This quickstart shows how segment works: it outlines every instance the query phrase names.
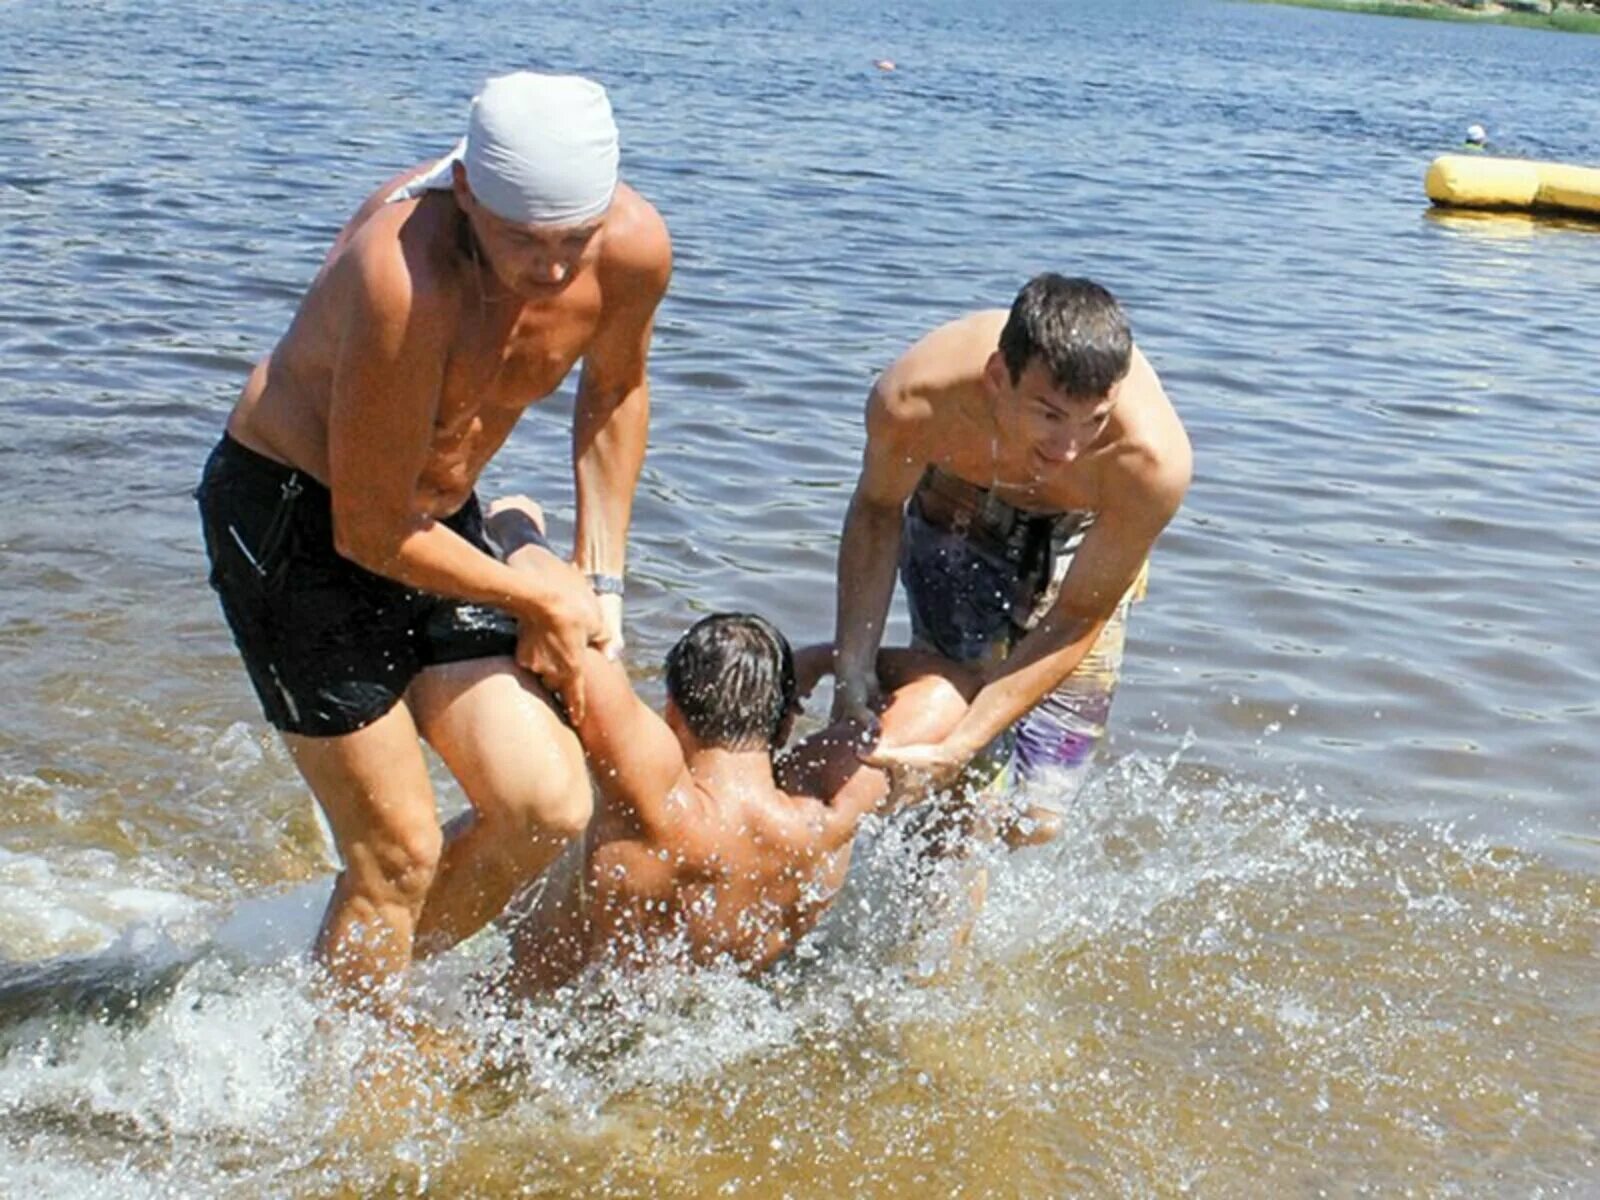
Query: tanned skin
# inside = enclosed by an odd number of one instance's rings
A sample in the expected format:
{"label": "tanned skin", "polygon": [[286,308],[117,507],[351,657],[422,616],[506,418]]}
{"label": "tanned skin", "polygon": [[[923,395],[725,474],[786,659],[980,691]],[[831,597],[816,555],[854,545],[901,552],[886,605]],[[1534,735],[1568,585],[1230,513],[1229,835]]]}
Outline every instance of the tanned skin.
{"label": "tanned skin", "polygon": [[[624,184],[603,216],[580,226],[515,225],[479,205],[457,164],[452,190],[387,204],[385,198],[418,167],[379,188],[339,235],[282,340],[252,373],[227,425],[232,437],[260,454],[308,473],[331,490],[336,549],[357,564],[412,588],[503,608],[521,619],[516,656],[431,667],[415,680],[401,703],[370,725],[343,737],[284,739],[329,820],[344,864],[319,940],[316,954],[339,983],[372,993],[398,978],[413,955],[448,947],[483,925],[587,823],[592,804],[580,746],[557,714],[546,685],[580,718],[585,706],[583,664],[589,647],[620,646],[620,600],[596,601],[584,574],[621,575],[634,492],[646,446],[649,406],[646,361],[654,314],[671,272],[671,249],[664,223],[650,204]],[[547,557],[535,570],[513,570],[460,537],[438,520],[459,508],[526,408],[554,392],[580,358],[583,364],[572,436],[578,521],[574,562]],[[419,738],[432,745],[462,784],[473,810],[442,832]]]}
{"label": "tanned skin", "polygon": [[[512,989],[527,994],[558,987],[596,961],[625,966],[658,961],[671,951],[700,966],[727,961],[752,974],[768,967],[814,927],[844,882],[854,836],[866,814],[890,811],[890,776],[860,760],[864,747],[935,740],[960,720],[973,680],[963,668],[917,651],[884,651],[881,657],[888,697],[870,724],[847,720],[812,735],[775,759],[770,748],[726,749],[701,744],[671,701],[661,717],[637,697],[621,665],[591,649],[584,658],[587,709],[575,725],[600,796],[595,818],[585,839],[581,866],[559,891],[511,923]],[[795,664],[802,694],[831,668],[831,645],[798,652]],[[494,517],[496,538],[506,545],[506,509]],[[547,552],[532,548],[511,555],[514,564]]]}
{"label": "tanned skin", "polygon": [[981,686],[963,718],[941,738],[880,750],[870,761],[899,768],[910,787],[951,785],[975,755],[1054,690],[1082,662],[1138,575],[1155,541],[1183,500],[1193,463],[1188,438],[1152,367],[1136,348],[1127,373],[1103,396],[1067,396],[1037,358],[1014,381],[998,347],[1008,311],[991,309],[964,317],[928,333],[878,378],[868,398],[863,468],[845,520],[838,562],[835,719],[867,712],[876,690],[872,669],[895,582],[904,508],[930,463],[1026,511],[1093,510],[1098,516],[1074,557],[1052,610],[1002,661],[982,668]]}

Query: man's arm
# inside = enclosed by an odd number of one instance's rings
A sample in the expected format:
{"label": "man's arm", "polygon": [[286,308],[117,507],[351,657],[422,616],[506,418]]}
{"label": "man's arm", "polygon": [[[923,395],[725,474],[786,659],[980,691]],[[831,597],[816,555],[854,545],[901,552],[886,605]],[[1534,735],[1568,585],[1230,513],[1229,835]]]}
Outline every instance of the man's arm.
{"label": "man's arm", "polygon": [[818,817],[797,834],[813,853],[832,853],[850,842],[866,814],[886,808],[892,796],[889,773],[863,761],[863,752],[871,743],[884,748],[938,741],[957,725],[980,682],[971,669],[922,652],[887,650],[879,653],[878,665],[885,678],[904,679],[884,704],[876,732],[857,721],[839,722],[803,740],[779,763],[779,778],[789,792],[825,798]]}
{"label": "man's arm", "polygon": [[[665,225],[652,207],[640,200],[643,209],[619,247],[608,247],[615,260],[602,263],[603,310],[600,325],[585,355],[574,416],[573,453],[577,506],[574,560],[584,575],[623,579],[633,499],[647,446],[650,403],[646,362],[656,312],[671,272],[671,248]],[[621,649],[621,596],[608,593],[601,598],[609,651]]]}
{"label": "man's arm", "polygon": [[450,291],[434,284],[419,253],[408,258],[403,245],[353,248],[331,268],[348,276],[340,281],[347,315],[335,366],[329,413],[329,481],[335,544],[339,553],[366,568],[416,589],[504,608],[540,629],[541,642],[527,653],[524,664],[541,675],[574,706],[582,708],[581,684],[575,679],[576,651],[599,632],[599,612],[575,573],[563,565],[535,572],[515,572],[418,509],[417,484],[427,463],[455,311]]}
{"label": "man's arm", "polygon": [[914,491],[927,461],[920,444],[921,422],[918,408],[898,393],[892,368],[873,388],[866,410],[867,435],[862,471],[845,518],[837,564],[836,595],[834,719],[867,720],[877,688],[872,667],[883,633],[895,581],[905,503]]}
{"label": "man's arm", "polygon": [[[584,653],[581,670],[588,702],[574,724],[595,781],[607,803],[626,812],[644,824],[657,825],[664,821],[669,794],[684,782],[686,766],[679,743],[665,722],[637,697],[623,667],[596,649]],[[524,495],[500,498],[490,505],[486,525],[514,571],[539,570],[555,555],[544,539],[542,510]]]}
{"label": "man's arm", "polygon": [[585,651],[582,666],[588,703],[583,717],[573,724],[585,752],[595,782],[605,803],[630,815],[642,825],[658,831],[671,823],[672,796],[688,785],[687,770],[681,747],[665,721],[637,697],[622,665],[593,647]]}

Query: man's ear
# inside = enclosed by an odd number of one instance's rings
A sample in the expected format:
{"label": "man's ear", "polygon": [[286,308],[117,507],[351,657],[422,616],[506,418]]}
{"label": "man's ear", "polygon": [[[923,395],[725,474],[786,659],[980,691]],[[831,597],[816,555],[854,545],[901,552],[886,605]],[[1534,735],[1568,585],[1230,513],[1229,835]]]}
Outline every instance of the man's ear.
{"label": "man's ear", "polygon": [[458,203],[469,202],[474,199],[466,174],[464,165],[459,159],[452,162],[451,167],[451,175],[452,191]]}
{"label": "man's ear", "polygon": [[1013,386],[1010,370],[1002,353],[997,349],[988,357],[983,370],[984,378],[990,389],[1001,393]]}
{"label": "man's ear", "polygon": [[662,718],[679,742],[680,746],[687,745],[693,736],[681,711],[673,699],[667,697],[662,713]]}

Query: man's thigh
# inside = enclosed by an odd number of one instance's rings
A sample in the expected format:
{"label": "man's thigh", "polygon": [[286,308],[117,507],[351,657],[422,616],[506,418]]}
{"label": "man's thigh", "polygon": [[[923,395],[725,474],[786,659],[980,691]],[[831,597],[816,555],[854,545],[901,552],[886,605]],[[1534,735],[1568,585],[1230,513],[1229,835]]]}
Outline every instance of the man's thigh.
{"label": "man's thigh", "polygon": [[326,816],[344,865],[358,870],[383,868],[379,860],[394,860],[397,850],[404,861],[424,861],[437,856],[439,833],[433,790],[415,725],[405,705],[400,704],[354,733],[319,738],[283,732],[283,740]]}
{"label": "man's thigh", "polygon": [[536,825],[561,826],[582,825],[590,802],[589,784],[581,747],[574,732],[563,721],[549,692],[507,655],[446,663],[426,668],[412,681],[406,699],[423,737],[433,746],[462,786],[474,808],[483,816],[529,820]]}
{"label": "man's thigh", "polygon": [[1017,723],[1013,730],[1013,763],[1019,784],[1049,776],[1054,786],[1051,790],[1064,801],[1072,798],[1085,782],[1095,754],[1103,742],[1115,694],[1120,682],[1130,602],[1126,597],[1078,667],[1051,693]]}

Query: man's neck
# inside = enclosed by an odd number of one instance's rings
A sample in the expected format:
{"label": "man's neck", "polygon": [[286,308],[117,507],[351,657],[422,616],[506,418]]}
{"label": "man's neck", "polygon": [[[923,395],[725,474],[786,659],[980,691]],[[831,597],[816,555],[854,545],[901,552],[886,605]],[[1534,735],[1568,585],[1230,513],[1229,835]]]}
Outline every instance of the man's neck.
{"label": "man's neck", "polygon": [[771,752],[765,749],[734,750],[722,748],[699,747],[692,749],[686,748],[685,761],[691,777],[697,786],[713,797],[764,796],[776,791]]}

